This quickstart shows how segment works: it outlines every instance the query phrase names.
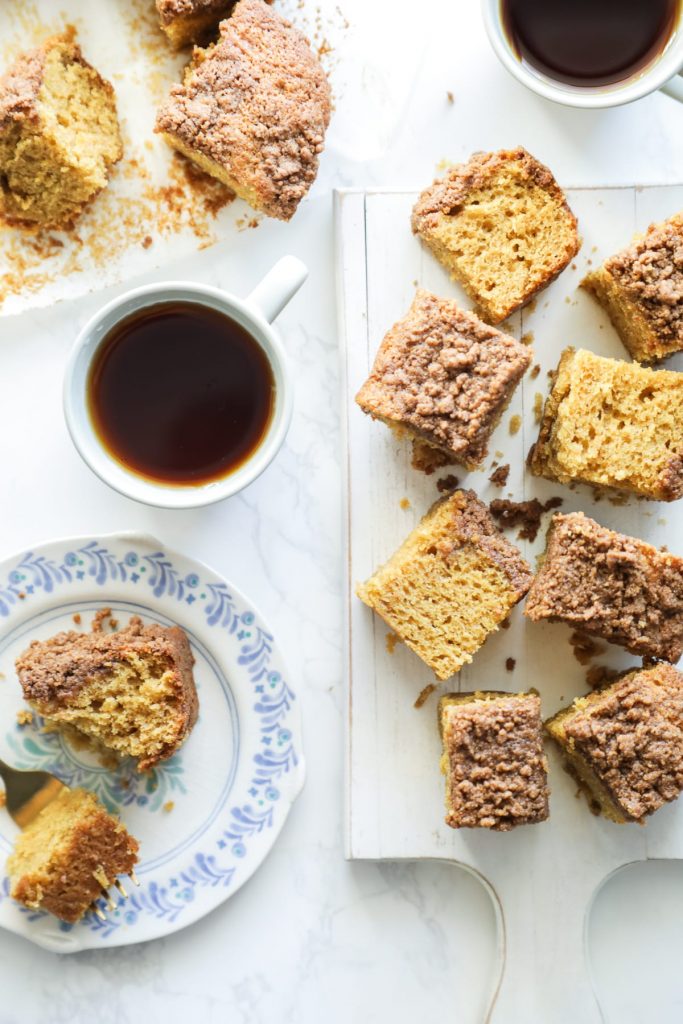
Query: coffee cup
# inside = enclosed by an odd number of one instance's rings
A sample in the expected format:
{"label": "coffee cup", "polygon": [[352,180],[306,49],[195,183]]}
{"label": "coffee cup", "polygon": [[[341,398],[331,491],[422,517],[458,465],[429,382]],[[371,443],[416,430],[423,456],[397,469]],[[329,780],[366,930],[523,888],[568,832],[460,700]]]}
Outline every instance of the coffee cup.
{"label": "coffee cup", "polygon": [[[632,102],[660,89],[669,96],[683,102],[683,21],[679,11],[668,38],[664,40],[660,51],[635,74],[608,85],[581,85],[571,84],[537,71],[520,57],[506,29],[502,0],[482,0],[483,17],[487,35],[496,54],[503,65],[518,81],[540,96],[568,106],[592,109],[612,107]],[[552,2],[547,9],[552,15]]]}
{"label": "coffee cup", "polygon": [[[105,483],[130,498],[153,506],[178,509],[203,506],[233,495],[253,482],[267,467],[283,444],[291,418],[293,403],[293,387],[286,354],[273,322],[304,282],[308,273],[304,263],[292,256],[286,256],[277,263],[245,299],[210,286],[187,281],[171,281],[147,285],[125,292],[98,311],[83,328],[75,342],[66,366],[63,391],[64,414],[70,435],[83,460]],[[93,365],[101,347],[119,325],[138,314],[169,303],[197,305],[220,314],[239,327],[261,351],[272,375],[272,407],[262,437],[239,465],[217,478],[187,485],[151,479],[117,457],[104,442],[93,418],[89,400],[89,389]]]}

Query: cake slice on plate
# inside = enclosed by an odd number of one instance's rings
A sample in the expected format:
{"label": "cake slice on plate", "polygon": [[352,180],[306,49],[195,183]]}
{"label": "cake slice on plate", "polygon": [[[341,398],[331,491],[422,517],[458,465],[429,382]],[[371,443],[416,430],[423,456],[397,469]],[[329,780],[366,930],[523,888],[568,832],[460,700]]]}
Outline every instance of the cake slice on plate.
{"label": "cake slice on plate", "polygon": [[144,625],[138,617],[133,617],[128,626],[112,633],[103,632],[99,626],[110,610],[104,609],[97,615],[94,632],[88,633],[72,631],[60,633],[44,641],[34,641],[17,660],[16,667],[25,698],[33,709],[56,728],[79,733],[121,756],[129,756],[137,760],[139,772],[147,771],[176,752],[188,736],[197,718],[198,702],[192,669],[194,660],[186,634],[178,626]]}

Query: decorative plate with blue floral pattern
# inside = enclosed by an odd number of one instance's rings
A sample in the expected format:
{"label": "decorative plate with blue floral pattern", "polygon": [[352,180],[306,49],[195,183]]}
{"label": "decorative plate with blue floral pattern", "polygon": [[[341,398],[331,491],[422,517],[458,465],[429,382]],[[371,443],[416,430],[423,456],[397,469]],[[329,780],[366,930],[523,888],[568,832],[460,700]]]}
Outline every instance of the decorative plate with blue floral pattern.
{"label": "decorative plate with blue floral pattern", "polygon": [[[118,815],[140,842],[139,889],[127,884],[128,900],[116,897],[117,906],[102,922],[90,914],[75,926],[67,926],[49,915],[26,910],[11,899],[2,867],[17,831],[6,810],[0,809],[0,925],[50,950],[64,952],[142,942],[190,925],[231,896],[256,870],[273,845],[304,782],[300,713],[291,682],[269,629],[248,599],[213,571],[145,536],[121,534],[50,542],[0,564],[0,758],[20,769],[47,769],[69,785],[87,787]],[[200,711],[198,723],[178,754],[149,773],[138,775],[133,762],[122,762],[118,768],[104,767],[89,749],[75,749],[57,733],[42,731],[40,719],[20,726],[16,713],[25,707],[13,660],[34,639],[43,639],[65,629],[88,630],[97,610],[108,605],[120,624],[137,614],[146,622],[181,625],[193,646]]]}

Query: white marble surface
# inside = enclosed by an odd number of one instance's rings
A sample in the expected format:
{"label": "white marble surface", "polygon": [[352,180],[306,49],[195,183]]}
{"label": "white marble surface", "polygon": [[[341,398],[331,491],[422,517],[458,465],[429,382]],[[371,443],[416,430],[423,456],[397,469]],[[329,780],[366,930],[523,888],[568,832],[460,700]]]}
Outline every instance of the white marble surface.
{"label": "white marble surface", "polygon": [[[302,698],[309,772],[307,784],[276,849],[256,877],[221,909],[188,931],[146,946],[61,959],[0,934],[0,1024],[30,1021],[175,1022],[194,1020],[251,1024],[364,1022],[481,1021],[497,951],[493,915],[485,892],[469,876],[442,863],[400,864],[345,863],[342,854],[342,731],[340,489],[331,188],[337,185],[421,185],[430,179],[438,160],[466,157],[471,151],[522,143],[551,166],[565,184],[683,181],[683,110],[666,97],[653,96],[630,108],[594,113],[559,109],[529,94],[506,75],[487,48],[475,0],[422,0],[418,8],[404,0],[340,0],[349,25],[346,29],[330,0],[306,0],[296,19],[314,24],[317,8],[334,42],[336,112],[318,183],[291,225],[262,224],[157,275],[194,278],[245,293],[280,253],[292,251],[312,267],[309,282],[282,317],[281,329],[297,369],[298,389],[294,419],[287,446],[264,476],[240,497],[200,512],[174,513],[143,508],[111,492],[84,467],[70,445],[61,416],[61,369],[75,332],[104,297],[0,322],[0,466],[0,554],[61,534],[144,528],[221,569],[255,599],[278,631]],[[589,929],[589,944],[603,1010],[608,1021],[674,1023],[683,1015],[683,988],[675,952],[682,940],[683,866],[652,862],[613,878],[597,901]]]}

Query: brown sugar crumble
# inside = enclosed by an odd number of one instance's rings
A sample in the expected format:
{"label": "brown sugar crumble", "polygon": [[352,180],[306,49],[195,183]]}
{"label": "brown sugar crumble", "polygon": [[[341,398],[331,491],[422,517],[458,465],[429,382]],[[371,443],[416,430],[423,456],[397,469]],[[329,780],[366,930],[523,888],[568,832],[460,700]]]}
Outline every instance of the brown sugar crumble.
{"label": "brown sugar crumble", "polygon": [[609,682],[611,682],[621,674],[618,670],[612,669],[606,666],[598,665],[594,665],[587,669],[585,675],[585,679],[588,686],[595,689],[600,687]]}
{"label": "brown sugar crumble", "polygon": [[539,376],[541,368],[540,364],[534,364],[530,373],[530,379],[534,380]]}
{"label": "brown sugar crumble", "polygon": [[516,664],[516,659],[512,657],[507,657],[505,663],[506,671],[510,672],[514,671]]}
{"label": "brown sugar crumble", "polygon": [[559,497],[554,497],[543,503],[535,498],[520,502],[504,499],[494,499],[489,505],[491,513],[503,528],[513,528],[517,526],[521,526],[518,537],[532,542],[536,539],[541,523],[543,513],[562,506],[563,499]]}
{"label": "brown sugar crumble", "polygon": [[510,471],[510,464],[505,464],[495,469],[493,473],[489,477],[489,481],[496,486],[500,487],[504,487],[507,483]]}
{"label": "brown sugar crumble", "polygon": [[604,652],[604,645],[597,642],[589,636],[578,631],[574,631],[570,636],[569,641],[573,651],[574,656],[579,663],[584,666],[590,663],[591,660]]}
{"label": "brown sugar crumble", "polygon": [[452,474],[450,474],[445,477],[440,478],[437,482],[436,486],[438,491],[443,494],[448,493],[457,489],[459,485],[459,478]]}
{"label": "brown sugar crumble", "polygon": [[72,617],[74,623],[78,625],[80,625],[82,621],[82,618],[80,613],[75,613]]}
{"label": "brown sugar crumble", "polygon": [[536,423],[540,423],[543,417],[544,399],[542,393],[536,392],[534,396],[533,410]]}
{"label": "brown sugar crumble", "polygon": [[447,100],[449,104],[453,104],[455,100],[455,98],[453,92],[449,91],[448,91],[446,95],[447,96]]}
{"label": "brown sugar crumble", "polygon": [[521,337],[521,342],[526,345],[531,345],[534,341],[534,333],[531,331],[529,331],[524,333]]}

